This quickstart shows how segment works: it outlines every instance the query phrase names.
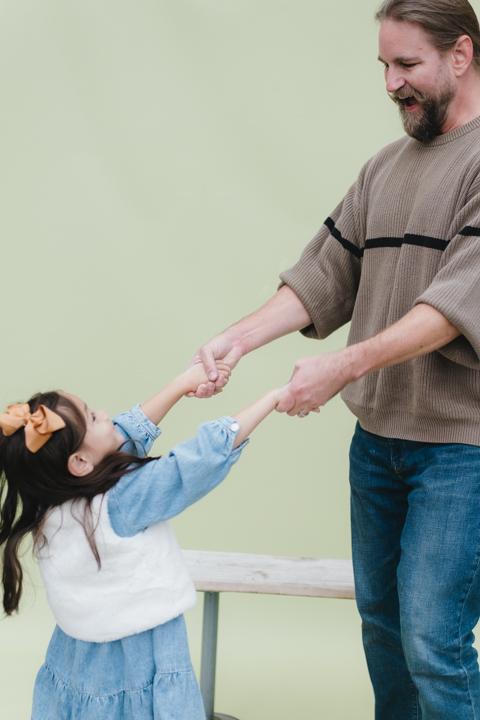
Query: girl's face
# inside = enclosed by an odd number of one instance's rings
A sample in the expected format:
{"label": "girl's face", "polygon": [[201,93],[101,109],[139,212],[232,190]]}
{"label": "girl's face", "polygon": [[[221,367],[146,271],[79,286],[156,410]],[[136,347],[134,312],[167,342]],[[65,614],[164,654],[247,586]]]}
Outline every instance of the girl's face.
{"label": "girl's face", "polygon": [[104,410],[91,410],[86,403],[78,397],[74,395],[68,394],[67,397],[74,403],[85,418],[86,426],[86,433],[82,444],[77,452],[86,455],[94,467],[108,455],[118,450],[124,441],[123,437],[116,429],[112,421]]}

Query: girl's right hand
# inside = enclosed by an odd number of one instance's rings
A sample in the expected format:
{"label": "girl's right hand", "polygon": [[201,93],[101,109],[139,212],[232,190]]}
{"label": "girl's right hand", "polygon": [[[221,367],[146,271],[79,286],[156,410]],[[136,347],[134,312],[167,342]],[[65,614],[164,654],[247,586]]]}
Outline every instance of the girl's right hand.
{"label": "girl's right hand", "polygon": [[[155,424],[159,424],[174,405],[184,396],[188,394],[194,394],[199,386],[206,381],[206,375],[205,370],[202,364],[199,363],[194,365],[176,377],[169,383],[157,394],[142,404],[142,409],[149,419]],[[226,384],[230,376],[231,371],[229,366],[222,362],[217,362],[217,366],[220,377],[222,381],[222,386]]]}
{"label": "girl's right hand", "polygon": [[[185,381],[185,394],[195,394],[199,387],[209,382],[204,365],[200,362],[197,362],[186,370],[182,377]],[[223,361],[216,361],[215,366],[218,374],[218,378],[216,383],[218,392],[228,383],[231,373],[231,367]]]}
{"label": "girl's right hand", "polygon": [[221,391],[226,383],[223,373],[219,371],[220,365],[226,365],[232,370],[237,364],[243,355],[243,351],[238,343],[229,337],[227,331],[215,337],[198,350],[192,361],[193,365],[201,364],[205,371],[205,378],[190,395],[199,398],[208,398]]}

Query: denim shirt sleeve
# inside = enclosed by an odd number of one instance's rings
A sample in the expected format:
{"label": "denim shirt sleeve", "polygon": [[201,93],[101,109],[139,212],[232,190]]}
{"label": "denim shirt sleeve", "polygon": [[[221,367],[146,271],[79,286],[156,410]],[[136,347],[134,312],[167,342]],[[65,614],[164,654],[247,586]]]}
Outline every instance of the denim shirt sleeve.
{"label": "denim shirt sleeve", "polygon": [[121,536],[131,536],[158,522],[166,520],[178,514],[208,493],[224,479],[232,466],[238,459],[248,440],[233,450],[233,444],[240,425],[232,418],[224,417],[201,425],[196,436],[175,446],[168,454],[139,467],[124,475],[108,493],[108,510],[111,524],[115,532]]}
{"label": "denim shirt sleeve", "polygon": [[154,442],[161,433],[160,429],[147,417],[138,403],[131,410],[121,413],[112,420],[117,430],[122,434],[125,439],[125,443],[121,446],[121,450],[140,457],[145,457],[149,452]]}

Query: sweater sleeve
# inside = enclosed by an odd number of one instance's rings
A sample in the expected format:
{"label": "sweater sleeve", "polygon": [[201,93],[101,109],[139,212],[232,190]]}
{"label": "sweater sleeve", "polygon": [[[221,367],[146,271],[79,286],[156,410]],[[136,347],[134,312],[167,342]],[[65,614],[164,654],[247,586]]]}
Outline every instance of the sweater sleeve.
{"label": "sweater sleeve", "polygon": [[442,261],[436,274],[428,288],[416,299],[415,304],[424,303],[432,306],[445,316],[460,332],[461,336],[442,348],[438,352],[448,359],[459,364],[480,371],[480,188],[454,219],[454,232],[443,254]]}
{"label": "sweater sleeve", "polygon": [[298,262],[280,275],[281,283],[289,286],[299,298],[310,316],[312,324],[302,330],[303,334],[315,338],[324,338],[351,319],[359,283],[363,255],[364,237],[364,216],[361,199],[366,166],[343,200],[326,220],[316,235],[305,248]]}
{"label": "sweater sleeve", "polygon": [[239,428],[238,423],[231,418],[224,417],[201,425],[196,436],[175,446],[168,454],[139,467],[124,475],[108,493],[108,510],[111,524],[115,532],[121,536],[131,536],[154,524],[168,519],[178,514],[208,493],[224,479],[232,466],[238,459],[248,440],[236,448],[232,448]]}

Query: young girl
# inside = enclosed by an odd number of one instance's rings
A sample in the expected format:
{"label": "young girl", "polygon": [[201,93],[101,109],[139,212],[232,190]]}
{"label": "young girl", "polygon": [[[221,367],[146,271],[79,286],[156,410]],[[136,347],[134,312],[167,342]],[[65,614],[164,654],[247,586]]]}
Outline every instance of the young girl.
{"label": "young girl", "polygon": [[[182,443],[161,458],[146,457],[160,431],[156,426],[180,398],[207,381],[202,365],[195,365],[171,382],[154,398],[111,420],[104,411],[93,411],[77,396],[55,391],[36,395],[24,404],[10,405],[0,417],[0,469],[3,473],[1,490],[0,543],[5,545],[3,560],[4,609],[8,615],[17,610],[22,590],[22,572],[18,557],[19,545],[26,534],[31,533],[50,605],[57,624],[35,686],[32,720],[205,720],[202,700],[191,665],[182,613],[194,604],[195,590],[167,520],[212,490],[226,475],[245,445],[248,434],[275,408],[280,391],[272,391],[240,413],[203,424],[194,438]],[[229,367],[218,364],[224,382],[228,381]]]}

